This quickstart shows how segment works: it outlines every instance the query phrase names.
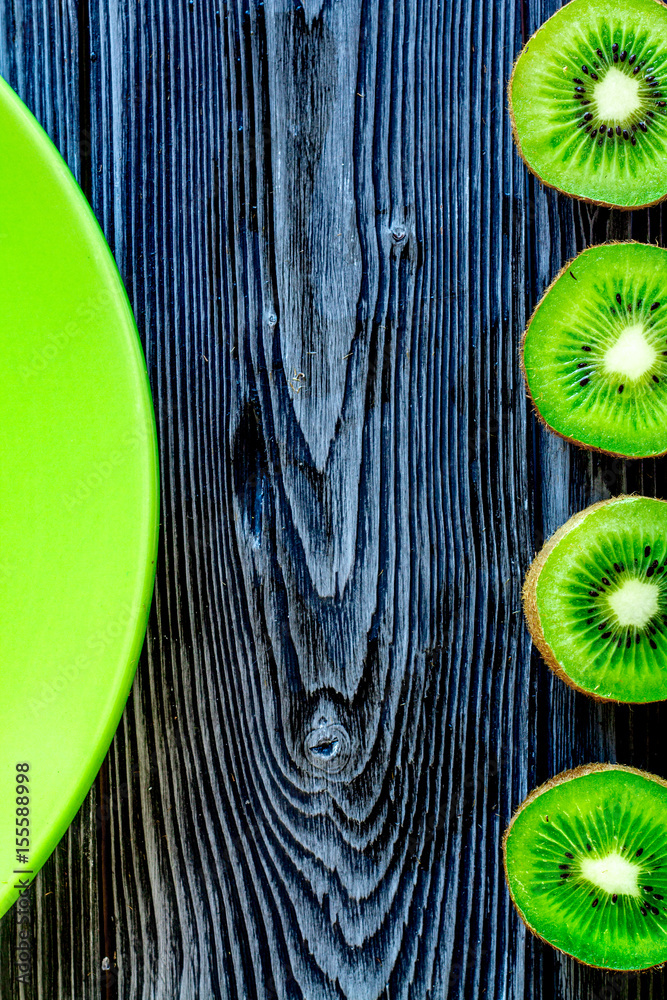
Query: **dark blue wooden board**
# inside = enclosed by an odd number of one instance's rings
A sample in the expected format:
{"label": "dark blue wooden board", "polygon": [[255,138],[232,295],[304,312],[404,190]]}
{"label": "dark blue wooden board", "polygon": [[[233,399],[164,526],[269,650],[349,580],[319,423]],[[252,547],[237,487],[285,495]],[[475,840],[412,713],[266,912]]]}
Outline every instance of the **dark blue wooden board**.
{"label": "dark blue wooden board", "polygon": [[577,451],[538,427],[527,406],[517,360],[524,323],[551,278],[579,248],[609,238],[663,239],[661,208],[626,215],[585,207],[539,187],[514,153],[504,89],[520,45],[559,5],[557,0],[424,2],[147,0],[139,5],[112,0],[0,0],[0,69],[51,134],[89,195],[124,276],[146,348],[162,448],[163,538],[153,614],[137,681],[111,752],[81,813],[35,885],[33,986],[19,986],[14,955],[18,929],[12,912],[0,924],[0,996],[64,998],[386,1000],[478,997],[589,1000],[664,996],[664,976],[612,977],[580,967],[527,936],[508,902],[499,846],[509,816],[530,788],[564,768],[592,760],[617,760],[667,775],[664,708],[596,706],[555,680],[532,652],[519,609],[522,577],[542,539],[585,504],[625,490],[667,496],[664,462],[626,463]]}

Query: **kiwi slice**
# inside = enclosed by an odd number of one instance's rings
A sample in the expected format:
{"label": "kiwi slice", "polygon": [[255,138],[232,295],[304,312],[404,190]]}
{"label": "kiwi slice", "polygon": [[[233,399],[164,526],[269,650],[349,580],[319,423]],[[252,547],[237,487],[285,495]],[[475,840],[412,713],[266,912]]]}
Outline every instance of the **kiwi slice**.
{"label": "kiwi slice", "polygon": [[540,419],[552,430],[576,444],[615,455],[634,458],[655,456],[667,453],[667,249],[628,241],[587,248],[562,270],[540,301],[523,336],[522,366],[529,394]]}
{"label": "kiwi slice", "polygon": [[624,496],[592,505],[574,516],[554,534],[535,559],[527,575],[523,591],[524,612],[533,641],[552,670],[570,686],[599,700],[644,704],[667,699],[667,502],[639,496]]}
{"label": "kiwi slice", "polygon": [[575,197],[610,207],[635,208],[653,205],[667,196],[667,7],[659,0],[572,0],[550,18],[527,43],[517,60],[509,86],[509,101],[515,139],[522,158],[543,183]]}
{"label": "kiwi slice", "polygon": [[667,962],[667,781],[650,774],[621,765],[593,764],[562,773],[532,792],[514,815],[503,840],[506,879],[513,902],[527,927],[550,945],[588,965],[616,971],[637,971],[655,967]]}

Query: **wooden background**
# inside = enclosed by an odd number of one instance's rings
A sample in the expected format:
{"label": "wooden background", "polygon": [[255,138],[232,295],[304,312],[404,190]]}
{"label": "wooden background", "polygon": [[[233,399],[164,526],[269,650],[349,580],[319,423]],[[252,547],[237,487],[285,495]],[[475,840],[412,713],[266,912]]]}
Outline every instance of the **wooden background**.
{"label": "wooden background", "polygon": [[13,954],[17,930],[12,911],[0,923],[0,997],[54,1000],[255,1000],[442,1000],[446,998],[656,998],[665,996],[665,975],[619,978],[585,969],[526,936],[508,901],[499,846],[509,816],[531,787],[564,768],[594,760],[617,760],[665,774],[665,707],[600,708],[554,679],[531,650],[519,612],[522,577],[540,542],[579,507],[624,490],[666,496],[665,462],[626,463],[577,451],[538,428],[526,405],[516,352],[527,315],[566,257],[605,237],[664,240],[662,209],[625,215],[582,206],[538,187],[514,152],[505,102],[505,85],[522,42],[560,5],[558,0],[146,0],[0,0],[0,70],[53,137],[92,202],[124,277],[144,342],[155,402],[162,457],[162,542],[154,609],[133,693],[107,760],[76,821],[35,883],[34,985],[18,986]]}

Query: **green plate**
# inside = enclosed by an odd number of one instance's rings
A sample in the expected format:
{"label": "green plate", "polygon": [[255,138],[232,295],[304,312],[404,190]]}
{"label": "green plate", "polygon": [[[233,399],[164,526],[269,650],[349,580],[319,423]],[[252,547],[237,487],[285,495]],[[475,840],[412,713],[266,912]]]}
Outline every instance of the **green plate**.
{"label": "green plate", "polygon": [[126,702],[144,637],[154,578],[158,521],[158,472],[155,427],[145,364],[132,312],[118,271],[93,213],[62,158],[25,106],[4,81],[0,82],[0,608],[0,916],[12,905],[50,855],[79,808],[104,758]]}

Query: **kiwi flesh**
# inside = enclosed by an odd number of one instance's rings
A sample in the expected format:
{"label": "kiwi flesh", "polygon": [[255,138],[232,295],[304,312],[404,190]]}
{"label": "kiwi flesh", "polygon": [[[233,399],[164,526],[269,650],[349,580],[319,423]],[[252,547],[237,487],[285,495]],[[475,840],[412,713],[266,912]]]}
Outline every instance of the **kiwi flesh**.
{"label": "kiwi flesh", "polygon": [[658,456],[667,453],[667,249],[633,242],[603,244],[583,251],[560,272],[537,306],[523,336],[521,362],[528,392],[539,418],[556,433],[581,446],[619,456],[634,458]]}
{"label": "kiwi flesh", "polygon": [[532,792],[514,815],[503,839],[505,875],[513,903],[529,930],[555,948],[588,965],[608,970],[637,971],[658,967],[667,962],[667,783],[660,777],[621,765],[593,764],[562,773]]}
{"label": "kiwi flesh", "polygon": [[648,703],[667,699],[667,502],[640,496],[622,496],[592,505],[572,517],[554,535],[536,557],[527,574],[523,590],[524,613],[533,641],[550,668],[568,685],[598,700],[631,703]]}
{"label": "kiwi flesh", "polygon": [[639,208],[662,201],[667,195],[667,6],[659,0],[572,0],[548,19],[526,44],[515,65],[508,91],[515,141],[527,167],[544,183],[576,198],[611,207]]}

